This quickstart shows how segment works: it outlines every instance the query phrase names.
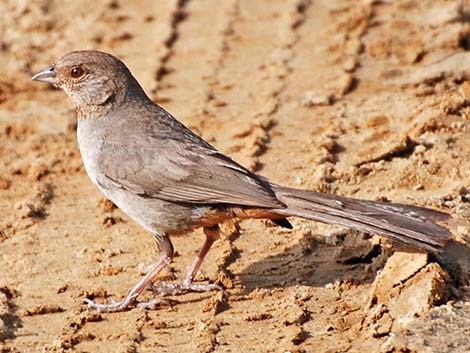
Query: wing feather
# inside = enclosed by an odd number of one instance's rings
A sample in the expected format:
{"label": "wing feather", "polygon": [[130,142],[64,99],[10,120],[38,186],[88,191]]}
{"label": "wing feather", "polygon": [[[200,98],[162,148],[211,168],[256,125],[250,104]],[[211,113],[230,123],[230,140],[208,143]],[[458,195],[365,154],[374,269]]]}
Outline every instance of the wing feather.
{"label": "wing feather", "polygon": [[278,201],[269,183],[222,154],[181,124],[167,116],[166,125],[157,119],[150,119],[141,130],[123,128],[127,136],[110,136],[102,143],[98,164],[103,174],[112,181],[115,185],[146,197],[162,199],[167,201],[202,204],[215,204],[220,203],[271,208],[285,207],[283,203]]}

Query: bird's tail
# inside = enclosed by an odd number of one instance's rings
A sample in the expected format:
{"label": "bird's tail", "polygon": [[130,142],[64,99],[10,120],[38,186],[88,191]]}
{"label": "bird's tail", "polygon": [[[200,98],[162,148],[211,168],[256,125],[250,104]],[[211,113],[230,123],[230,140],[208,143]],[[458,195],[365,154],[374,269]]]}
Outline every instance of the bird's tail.
{"label": "bird's tail", "polygon": [[435,254],[441,251],[447,240],[452,239],[452,233],[445,227],[436,223],[445,221],[451,218],[449,214],[431,209],[401,204],[361,200],[345,197],[272,185],[277,198],[288,207],[281,209],[275,209],[276,214],[288,216],[295,216],[325,223],[340,225],[356,230],[383,236]]}

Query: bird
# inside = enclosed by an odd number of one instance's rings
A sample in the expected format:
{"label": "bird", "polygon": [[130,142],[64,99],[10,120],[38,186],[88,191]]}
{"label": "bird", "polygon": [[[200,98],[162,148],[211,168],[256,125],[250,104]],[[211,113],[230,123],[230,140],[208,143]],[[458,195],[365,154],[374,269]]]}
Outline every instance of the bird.
{"label": "bird", "polygon": [[106,312],[126,311],[136,307],[154,308],[160,300],[139,301],[138,297],[157,280],[159,272],[173,261],[174,249],[170,237],[181,236],[201,227],[205,235],[205,241],[181,283],[167,284],[167,292],[176,293],[191,291],[206,291],[218,288],[215,284],[194,283],[194,278],[211,246],[220,236],[219,224],[232,219],[270,219],[281,227],[293,228],[286,217],[297,217],[346,227],[361,232],[380,235],[432,254],[439,254],[452,235],[445,223],[451,219],[451,215],[442,211],[405,204],[373,201],[281,186],[247,169],[219,151],[150,99],[123,61],[108,53],[91,50],[80,50],[67,53],[54,63],[33,76],[32,80],[51,84],[63,90],[75,106],[77,114],[77,140],[85,169],[90,179],[103,194],[132,219],[148,231],[154,237],[159,253],[159,258],[149,271],[128,293],[122,300],[100,303],[85,298],[88,308]]}

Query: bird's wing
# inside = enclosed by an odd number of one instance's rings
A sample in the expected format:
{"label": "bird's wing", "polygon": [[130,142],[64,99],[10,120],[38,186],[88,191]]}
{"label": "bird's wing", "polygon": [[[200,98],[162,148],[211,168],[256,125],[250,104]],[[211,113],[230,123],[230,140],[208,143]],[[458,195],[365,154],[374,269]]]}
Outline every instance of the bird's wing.
{"label": "bird's wing", "polygon": [[145,124],[145,128],[138,131],[132,128],[128,129],[125,138],[109,136],[101,147],[98,163],[101,172],[116,185],[145,197],[162,199],[167,201],[203,204],[221,203],[270,208],[284,208],[283,203],[277,200],[268,182],[254,174],[222,154],[181,124],[175,120],[169,120],[166,125],[154,119]]}

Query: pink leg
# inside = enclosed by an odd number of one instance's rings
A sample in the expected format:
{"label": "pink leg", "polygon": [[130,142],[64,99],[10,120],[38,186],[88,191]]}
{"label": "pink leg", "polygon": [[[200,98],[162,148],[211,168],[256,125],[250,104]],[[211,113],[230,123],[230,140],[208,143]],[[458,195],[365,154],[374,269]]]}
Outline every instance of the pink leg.
{"label": "pink leg", "polygon": [[206,236],[205,242],[204,242],[203,246],[191,265],[188,269],[184,279],[183,283],[188,284],[192,282],[205,258],[211,247],[215,241],[219,239],[219,229],[217,225],[213,227],[204,227],[204,232]]}
{"label": "pink leg", "polygon": [[187,271],[182,283],[178,284],[164,283],[163,282],[155,284],[152,289],[161,295],[165,296],[168,295],[173,295],[190,291],[202,292],[216,289],[221,290],[219,286],[212,284],[196,284],[192,282],[212,245],[219,237],[219,229],[217,225],[210,227],[204,227],[204,231],[206,238],[202,248]]}
{"label": "pink leg", "polygon": [[167,235],[155,235],[156,241],[161,253],[159,261],[154,266],[130,291],[126,297],[126,298],[118,302],[114,301],[110,304],[102,304],[96,303],[89,299],[85,299],[85,303],[87,303],[88,307],[92,309],[96,309],[103,312],[112,312],[123,311],[133,307],[147,307],[152,308],[165,301],[157,299],[147,302],[138,302],[137,299],[140,294],[148,287],[152,284],[158,274],[161,270],[172,262],[173,256],[173,247],[169,238]]}

